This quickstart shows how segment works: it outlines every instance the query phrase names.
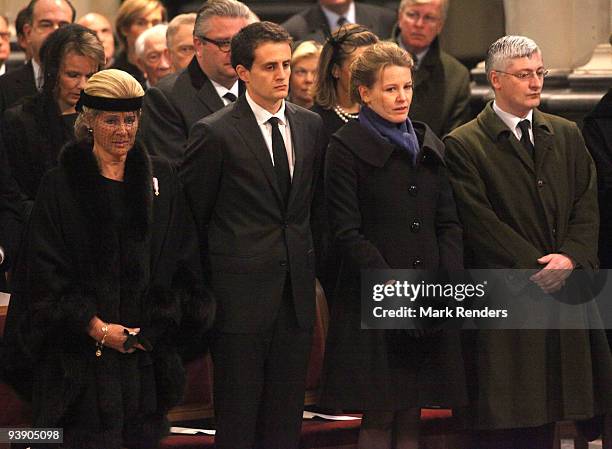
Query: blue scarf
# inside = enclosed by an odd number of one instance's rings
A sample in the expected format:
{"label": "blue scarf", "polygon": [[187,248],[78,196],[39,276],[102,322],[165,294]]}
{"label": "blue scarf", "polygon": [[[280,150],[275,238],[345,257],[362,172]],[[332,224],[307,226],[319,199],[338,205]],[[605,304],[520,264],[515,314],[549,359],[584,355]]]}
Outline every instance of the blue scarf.
{"label": "blue scarf", "polygon": [[391,143],[407,151],[411,155],[414,166],[420,149],[418,140],[411,122],[409,118],[404,122],[397,124],[384,119],[371,109],[365,105],[361,107],[358,118],[359,122],[375,134],[381,137]]}

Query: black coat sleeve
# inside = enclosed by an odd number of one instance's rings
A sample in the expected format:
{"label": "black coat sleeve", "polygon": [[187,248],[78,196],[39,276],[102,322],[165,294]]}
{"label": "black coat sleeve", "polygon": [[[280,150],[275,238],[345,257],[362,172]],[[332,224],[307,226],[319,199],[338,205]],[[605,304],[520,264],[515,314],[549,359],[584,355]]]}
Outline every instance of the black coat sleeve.
{"label": "black coat sleeve", "polygon": [[386,269],[390,267],[376,246],[363,235],[361,228],[362,220],[358,195],[359,185],[359,176],[356,159],[352,152],[336,140],[332,139],[327,151],[325,166],[325,186],[327,205],[332,232],[343,258],[353,272],[358,272],[362,269]]}
{"label": "black coat sleeve", "polygon": [[0,137],[0,230],[0,247],[2,247],[4,252],[4,260],[0,265],[0,271],[7,271],[16,257],[20,241],[23,224],[23,216],[19,190],[12,176],[6,155],[1,134]]}

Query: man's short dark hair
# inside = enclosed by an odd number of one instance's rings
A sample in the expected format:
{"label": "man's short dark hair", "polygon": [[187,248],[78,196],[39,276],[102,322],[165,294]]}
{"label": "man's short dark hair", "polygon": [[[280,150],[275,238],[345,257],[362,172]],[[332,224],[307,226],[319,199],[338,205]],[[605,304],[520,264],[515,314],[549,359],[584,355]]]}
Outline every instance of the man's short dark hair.
{"label": "man's short dark hair", "polygon": [[27,7],[23,7],[19,12],[16,17],[15,22],[15,28],[17,36],[24,37],[24,24],[32,22],[31,17],[31,10]]}
{"label": "man's short dark hair", "polygon": [[288,32],[280,25],[267,21],[253,23],[245,27],[234,36],[231,42],[231,63],[234,68],[241,65],[250,70],[254,60],[254,54],[257,47],[266,42],[280,43],[287,42],[291,47],[292,39]]}
{"label": "man's short dark hair", "polygon": [[[27,13],[26,23],[33,25],[33,11],[36,4],[39,0],[31,0],[27,6],[26,9],[28,10]],[[76,11],[70,0],[61,0],[64,1],[70,7],[72,14],[71,22],[74,22],[76,18]]]}

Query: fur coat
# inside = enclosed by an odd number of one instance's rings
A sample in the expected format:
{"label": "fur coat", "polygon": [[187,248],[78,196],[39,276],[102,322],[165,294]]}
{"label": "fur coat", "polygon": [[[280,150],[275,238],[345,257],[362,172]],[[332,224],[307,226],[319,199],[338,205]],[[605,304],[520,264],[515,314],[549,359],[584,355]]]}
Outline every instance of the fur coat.
{"label": "fur coat", "polygon": [[[124,212],[119,220],[113,205],[89,143],[66,145],[61,155],[59,167],[50,171],[44,178],[33,210],[16,270],[14,290],[7,318],[3,359],[5,380],[32,402],[34,427],[64,427],[70,446],[79,448],[154,447],[167,429],[165,413],[180,400],[184,385],[184,371],[176,348],[189,341],[195,341],[212,318],[210,298],[203,293],[195,227],[185,202],[180,184],[172,168],[166,161],[150,160],[145,150],[137,144],[128,153],[123,184]],[[153,349],[125,355],[106,347],[101,357],[96,357],[95,341],[86,333],[88,323],[94,315],[106,322],[141,328],[141,335],[151,343]]]}

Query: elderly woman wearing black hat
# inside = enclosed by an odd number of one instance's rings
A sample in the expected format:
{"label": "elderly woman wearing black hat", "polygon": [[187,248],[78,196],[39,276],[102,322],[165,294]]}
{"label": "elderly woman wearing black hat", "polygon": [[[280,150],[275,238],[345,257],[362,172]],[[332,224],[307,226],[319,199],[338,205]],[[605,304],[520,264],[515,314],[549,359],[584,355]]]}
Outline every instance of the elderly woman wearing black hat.
{"label": "elderly woman wearing black hat", "polygon": [[135,140],[143,94],[140,84],[125,71],[103,70],[89,79],[77,106],[79,113],[74,127],[78,141],[63,148],[58,167],[45,175],[34,206],[15,275],[15,291],[9,307],[3,360],[6,379],[33,402],[33,426],[64,428],[63,447],[84,449],[145,448],[155,447],[168,428],[164,414],[180,400],[185,376],[176,350],[181,341],[195,339],[191,330],[202,330],[210,315],[210,307],[201,291],[199,259],[193,223],[186,207],[179,182],[169,162],[150,159],[147,153]]}

